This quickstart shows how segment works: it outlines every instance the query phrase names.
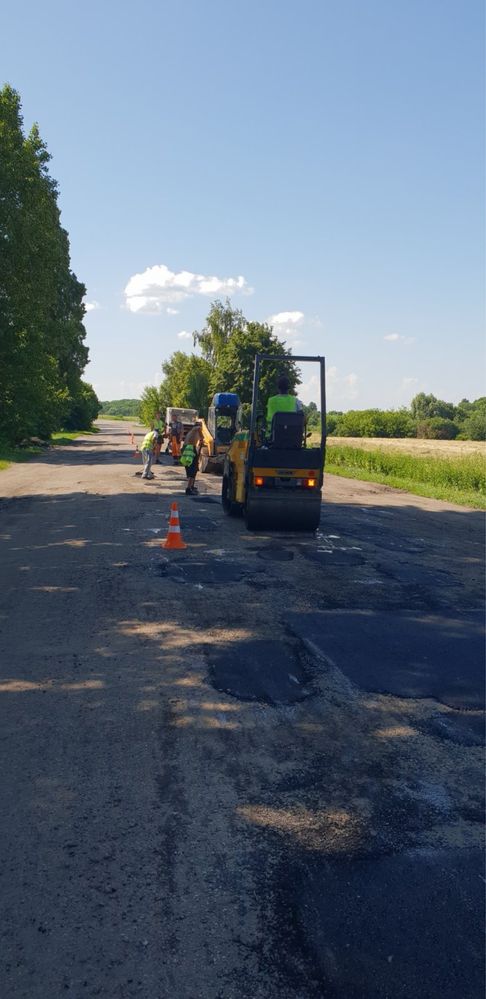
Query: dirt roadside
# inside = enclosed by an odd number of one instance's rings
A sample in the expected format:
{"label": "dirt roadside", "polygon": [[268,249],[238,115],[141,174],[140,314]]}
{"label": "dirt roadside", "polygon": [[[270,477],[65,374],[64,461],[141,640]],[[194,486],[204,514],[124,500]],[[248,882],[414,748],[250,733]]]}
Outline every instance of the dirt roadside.
{"label": "dirt roadside", "polygon": [[[327,477],[321,530],[316,537],[250,535],[239,521],[225,518],[218,503],[220,480],[201,475],[199,500],[183,496],[183,471],[164,460],[153,482],[140,482],[128,437],[129,423],[102,421],[100,436],[86,438],[0,475],[1,611],[0,727],[4,762],[1,974],[5,999],[41,999],[66,995],[154,999],[373,997],[479,997],[482,979],[478,892],[481,888],[482,800],[481,690],[473,675],[477,613],[482,607],[483,515],[377,485]],[[378,638],[390,621],[410,634],[410,623],[426,630],[428,671],[399,662],[401,647],[378,657],[364,625],[376,624]],[[171,554],[160,548],[172,499],[178,500],[187,552]],[[455,623],[445,650],[437,643],[448,621]],[[363,654],[354,669],[346,638]],[[367,900],[357,912],[352,909],[357,896]]]}

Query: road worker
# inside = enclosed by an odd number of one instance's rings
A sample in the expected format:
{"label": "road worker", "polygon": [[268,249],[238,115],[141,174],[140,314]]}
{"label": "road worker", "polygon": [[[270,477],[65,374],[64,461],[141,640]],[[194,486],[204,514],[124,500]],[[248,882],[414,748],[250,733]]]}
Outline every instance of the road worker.
{"label": "road worker", "polygon": [[198,489],[194,486],[198,468],[199,451],[203,442],[203,431],[200,423],[196,423],[187,434],[185,438],[181,453],[181,462],[184,466],[186,471],[187,483],[185,494],[189,496],[198,494]]}
{"label": "road worker", "polygon": [[155,449],[159,441],[159,436],[157,430],[150,430],[145,436],[142,442],[141,449],[143,464],[143,468],[142,479],[146,480],[155,478],[151,468]]}
{"label": "road worker", "polygon": [[160,465],[160,453],[162,441],[164,434],[164,424],[162,420],[161,412],[159,410],[154,413],[154,418],[151,424],[151,429],[157,432],[158,436],[158,440],[155,446],[153,454],[153,462]]}
{"label": "road worker", "polygon": [[180,464],[181,447],[184,429],[182,422],[176,418],[170,421],[168,430],[170,442],[171,452],[174,464]]}

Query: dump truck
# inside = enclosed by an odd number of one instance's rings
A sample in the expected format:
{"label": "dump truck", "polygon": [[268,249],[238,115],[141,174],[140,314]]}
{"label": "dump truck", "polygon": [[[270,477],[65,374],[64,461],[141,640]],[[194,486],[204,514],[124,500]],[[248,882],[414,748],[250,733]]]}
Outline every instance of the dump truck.
{"label": "dump truck", "polygon": [[276,412],[269,426],[259,404],[259,394],[261,369],[265,362],[288,364],[289,358],[257,354],[255,364],[250,429],[236,432],[224,460],[222,488],[222,507],[229,516],[243,515],[249,530],[315,531],[319,527],[325,453],[325,358],[318,356],[292,356],[292,362],[319,364],[320,390],[321,433],[319,442],[310,444],[303,411]]}
{"label": "dump truck", "polygon": [[226,392],[219,392],[214,395],[208,411],[208,421],[201,420],[203,435],[203,444],[201,448],[199,459],[199,471],[204,472],[213,472],[223,474],[224,461],[234,435],[241,429],[241,406],[238,394]]}
{"label": "dump truck", "polygon": [[[171,422],[177,420],[181,422],[183,426],[183,437],[181,443],[182,444],[184,437],[195,424],[198,419],[198,411],[193,409],[174,407],[167,407],[165,420],[166,424],[166,431],[167,433]],[[165,451],[166,454],[170,453],[170,436],[169,436]]]}

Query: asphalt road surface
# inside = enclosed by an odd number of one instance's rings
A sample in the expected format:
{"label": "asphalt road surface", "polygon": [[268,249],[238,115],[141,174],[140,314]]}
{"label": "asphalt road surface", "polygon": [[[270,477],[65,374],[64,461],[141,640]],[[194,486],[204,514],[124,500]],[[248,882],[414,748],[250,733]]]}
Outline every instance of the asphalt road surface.
{"label": "asphalt road surface", "polygon": [[[484,694],[482,636],[484,525],[482,514],[370,484],[328,477],[318,535],[248,534],[240,520],[224,517],[219,502],[220,479],[200,475],[200,498],[184,497],[184,472],[165,457],[152,482],[141,482],[128,436],[129,424],[104,421],[99,433],[1,473],[0,733],[2,754],[0,902],[0,993],[3,999],[53,999],[101,996],[107,999],[479,999],[483,994],[482,895]],[[170,553],[161,548],[172,500],[178,502],[186,551]]]}

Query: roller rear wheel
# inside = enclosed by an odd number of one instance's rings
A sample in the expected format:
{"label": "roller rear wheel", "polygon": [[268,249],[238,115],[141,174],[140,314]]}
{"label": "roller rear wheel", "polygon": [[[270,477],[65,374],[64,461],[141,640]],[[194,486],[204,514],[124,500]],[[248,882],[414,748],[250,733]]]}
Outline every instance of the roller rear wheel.
{"label": "roller rear wheel", "polygon": [[234,482],[231,469],[229,473],[224,472],[222,483],[222,505],[225,513],[230,516],[240,516],[242,511],[241,504],[237,503],[234,498]]}
{"label": "roller rear wheel", "polygon": [[244,509],[245,522],[247,529],[253,531],[265,530],[291,532],[314,532],[319,528],[321,509],[321,500],[320,496],[312,503],[307,502],[303,503],[298,500],[285,497],[279,497],[270,501],[265,497],[249,495]]}

